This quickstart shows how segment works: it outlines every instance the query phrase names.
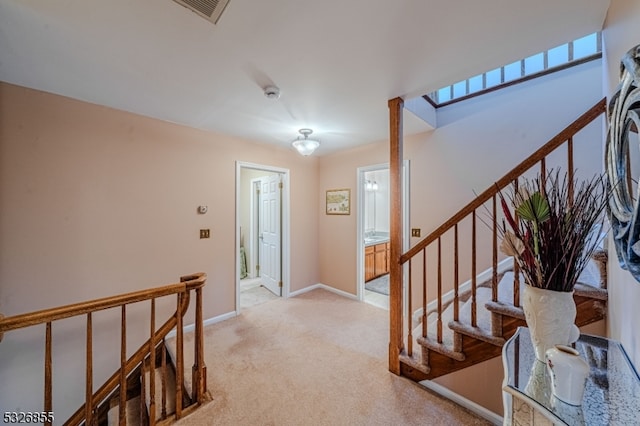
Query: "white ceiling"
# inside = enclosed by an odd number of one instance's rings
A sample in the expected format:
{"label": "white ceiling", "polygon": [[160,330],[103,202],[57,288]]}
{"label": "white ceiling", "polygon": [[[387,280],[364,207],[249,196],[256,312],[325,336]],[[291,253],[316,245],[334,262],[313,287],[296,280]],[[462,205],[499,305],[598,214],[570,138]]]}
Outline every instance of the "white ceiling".
{"label": "white ceiling", "polygon": [[[322,143],[318,155],[388,138],[388,99],[398,97],[411,98],[601,29],[609,3],[604,0],[326,0],[321,2],[306,0],[231,0],[216,26],[171,0],[0,0],[0,80],[193,127],[286,147],[302,127],[310,127]],[[266,99],[262,88],[270,83],[278,86],[283,94],[279,100]],[[408,117],[405,123],[407,134],[425,130],[428,126]]]}

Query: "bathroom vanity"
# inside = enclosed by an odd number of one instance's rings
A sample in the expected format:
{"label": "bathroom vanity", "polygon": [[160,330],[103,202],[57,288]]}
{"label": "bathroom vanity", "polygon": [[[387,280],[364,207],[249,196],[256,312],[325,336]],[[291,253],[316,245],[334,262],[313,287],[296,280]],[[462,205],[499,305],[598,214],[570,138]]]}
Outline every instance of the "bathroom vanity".
{"label": "bathroom vanity", "polygon": [[375,238],[365,238],[365,252],[364,256],[365,272],[365,282],[386,274],[389,273],[389,259],[390,245],[388,236],[379,236]]}

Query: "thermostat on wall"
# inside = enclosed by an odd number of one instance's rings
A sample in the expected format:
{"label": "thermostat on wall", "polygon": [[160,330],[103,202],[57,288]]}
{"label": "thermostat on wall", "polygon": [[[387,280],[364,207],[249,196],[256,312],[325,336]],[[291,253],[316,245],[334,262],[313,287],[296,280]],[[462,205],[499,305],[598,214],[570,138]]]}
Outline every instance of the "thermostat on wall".
{"label": "thermostat on wall", "polygon": [[209,207],[202,205],[198,207],[198,213],[203,214],[207,213]]}

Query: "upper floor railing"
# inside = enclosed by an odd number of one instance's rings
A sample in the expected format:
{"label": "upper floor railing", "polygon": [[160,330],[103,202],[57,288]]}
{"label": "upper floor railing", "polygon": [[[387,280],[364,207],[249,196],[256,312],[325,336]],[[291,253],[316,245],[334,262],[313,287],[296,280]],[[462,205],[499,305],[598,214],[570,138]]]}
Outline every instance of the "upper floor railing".
{"label": "upper floor railing", "polygon": [[[180,283],[84,302],[4,318],[0,316],[0,342],[4,333],[45,323],[45,352],[44,359],[43,410],[44,416],[40,421],[46,425],[53,424],[52,379],[53,375],[52,366],[52,323],[66,318],[86,316],[86,326],[85,403],[65,423],[65,425],[98,424],[98,409],[117,393],[119,400],[119,417],[122,424],[126,424],[127,389],[130,384],[128,380],[132,372],[145,370],[142,366],[147,363],[153,368],[157,363],[156,356],[158,347],[163,344],[168,333],[175,328],[176,332],[176,365],[175,418],[181,418],[184,408],[183,401],[187,400],[190,405],[202,403],[206,397],[206,368],[204,360],[202,304],[202,289],[206,281],[206,274],[198,273],[180,278]],[[93,314],[108,309],[119,309],[121,314],[120,329],[120,368],[94,393],[93,355]],[[138,348],[134,354],[127,358],[127,306],[146,301],[150,302],[149,311],[150,324],[149,339]],[[196,292],[193,385],[192,395],[185,399],[182,393],[184,381],[183,320],[189,306],[191,291]],[[161,297],[176,295],[176,311],[160,327],[156,329],[156,299]],[[155,374],[150,374],[148,421],[153,426],[156,422],[156,395]],[[166,417],[166,380],[162,380],[161,417]],[[163,369],[166,376],[166,364],[163,356]]]}

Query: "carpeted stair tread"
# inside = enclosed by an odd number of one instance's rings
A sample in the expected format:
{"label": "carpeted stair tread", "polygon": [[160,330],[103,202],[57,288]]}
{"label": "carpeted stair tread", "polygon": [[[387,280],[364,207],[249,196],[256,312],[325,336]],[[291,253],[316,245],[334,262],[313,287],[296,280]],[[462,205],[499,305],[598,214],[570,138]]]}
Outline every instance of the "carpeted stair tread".
{"label": "carpeted stair tread", "polygon": [[[136,426],[141,424],[140,417],[140,407],[141,409],[140,395],[127,401],[126,406],[126,424],[132,426]],[[116,405],[109,410],[107,414],[107,426],[115,426],[119,425],[119,405]]]}
{"label": "carpeted stair tread", "polygon": [[[191,396],[193,387],[191,369],[194,363],[193,342],[193,333],[184,333],[183,344],[183,356],[184,372],[183,376],[184,382],[184,388],[189,396]],[[177,369],[176,338],[174,337],[165,341],[166,346],[172,363]]]}
{"label": "carpeted stair tread", "polygon": [[524,312],[522,307],[517,307],[510,303],[496,302],[490,301],[485,304],[485,308],[491,312],[523,320],[525,319]]}
{"label": "carpeted stair tread", "polygon": [[400,360],[406,364],[419,371],[423,372],[424,374],[428,374],[431,372],[431,368],[423,363],[419,354],[419,349],[418,351],[414,350],[412,356],[405,353],[400,355]]}
{"label": "carpeted stair tread", "polygon": [[608,292],[606,288],[594,287],[590,285],[580,284],[582,283],[577,283],[574,288],[574,293],[575,295],[587,297],[605,301],[609,300],[608,299]]}
{"label": "carpeted stair tread", "polygon": [[437,342],[437,313],[433,313],[429,315],[430,321],[427,328],[428,333],[426,338],[421,336],[422,332],[422,326],[420,325],[413,331],[418,336],[417,343],[427,348],[460,361],[465,359],[465,354],[456,349],[460,346],[460,342],[456,342],[455,331],[461,331],[484,336],[491,336],[491,315],[484,307],[484,302],[491,297],[491,289],[482,287],[476,290],[476,316],[478,327],[459,328],[458,330],[453,330],[448,324],[456,324],[466,323],[471,324],[471,317],[472,299],[470,298],[459,307],[459,321],[456,323],[453,319],[453,304],[448,305],[442,314],[442,343]]}
{"label": "carpeted stair tread", "polygon": [[[453,304],[450,304],[447,308],[443,310],[441,317],[442,323],[442,343],[437,342],[437,312],[430,313],[428,317],[427,336],[422,336],[422,324],[418,325],[414,330],[414,335],[418,337],[417,343],[430,349],[447,355],[457,353],[454,350],[455,340],[454,342],[455,336],[453,331],[447,327],[447,324],[453,320]],[[460,309],[464,309],[465,304],[464,303]]]}
{"label": "carpeted stair tread", "polygon": [[[175,412],[176,380],[174,370],[169,366],[166,367],[166,411],[167,417]],[[154,397],[155,403],[155,417],[157,421],[162,418],[162,368],[154,368],[155,378],[155,393]],[[146,370],[144,379],[145,387],[144,393],[145,397],[145,404],[149,413],[150,408],[150,372]]]}
{"label": "carpeted stair tread", "polygon": [[[514,272],[510,270],[504,273],[498,285],[498,301],[495,302],[491,300],[491,296],[483,305],[485,306],[487,312],[497,313],[520,319],[524,319],[524,313],[521,307],[514,306],[513,302],[514,296]],[[520,273],[519,292],[521,298],[524,291],[525,284],[523,275]]]}
{"label": "carpeted stair tread", "polygon": [[[483,340],[489,339],[494,344],[498,341],[491,339],[492,335],[491,330],[491,312],[485,308],[485,304],[491,300],[491,281],[489,280],[481,284],[476,288],[476,321],[477,327],[471,327],[471,308],[472,304],[471,293],[471,289],[459,294],[459,317],[456,331],[472,336],[476,335]],[[427,338],[422,341],[423,344],[433,350],[440,352],[442,345],[449,348],[450,352],[454,347],[454,331],[447,325],[451,323],[457,324],[453,321],[453,301],[446,304],[442,316],[443,327],[442,331],[443,343],[441,344],[437,343],[437,332],[436,328],[437,312],[430,312],[428,316],[428,333]],[[499,274],[500,281],[499,288],[510,279],[513,283],[513,273],[511,272],[510,278],[504,278],[510,271]],[[414,335],[421,335],[422,327],[420,323],[414,330]],[[503,292],[503,298],[509,297],[508,290]],[[466,323],[467,327],[461,326]],[[511,299],[513,293],[511,289]],[[429,342],[433,342],[432,346]]]}
{"label": "carpeted stair tread", "polygon": [[[481,287],[476,289],[476,320],[477,328],[485,331],[489,335],[491,335],[491,313],[484,308],[486,302],[491,300],[492,293],[490,288]],[[470,299],[463,307],[460,311],[458,322],[467,324],[470,326],[472,322],[471,319],[471,312],[472,300]]]}
{"label": "carpeted stair tread", "polygon": [[491,335],[490,331],[488,331],[484,328],[477,327],[473,327],[470,325],[465,323],[453,321],[449,323],[449,328],[457,332],[486,342],[492,344],[496,346],[502,346],[507,342],[504,338]]}
{"label": "carpeted stair tread", "polygon": [[[455,351],[453,348],[453,343],[449,344],[444,343],[444,338],[442,343],[438,343],[436,338],[428,338],[418,337],[417,342],[421,345],[430,350],[440,353],[458,361],[463,361],[467,358],[463,352]],[[453,330],[452,332],[451,329],[449,334],[453,334]],[[444,335],[444,326],[443,328],[443,337]]]}

